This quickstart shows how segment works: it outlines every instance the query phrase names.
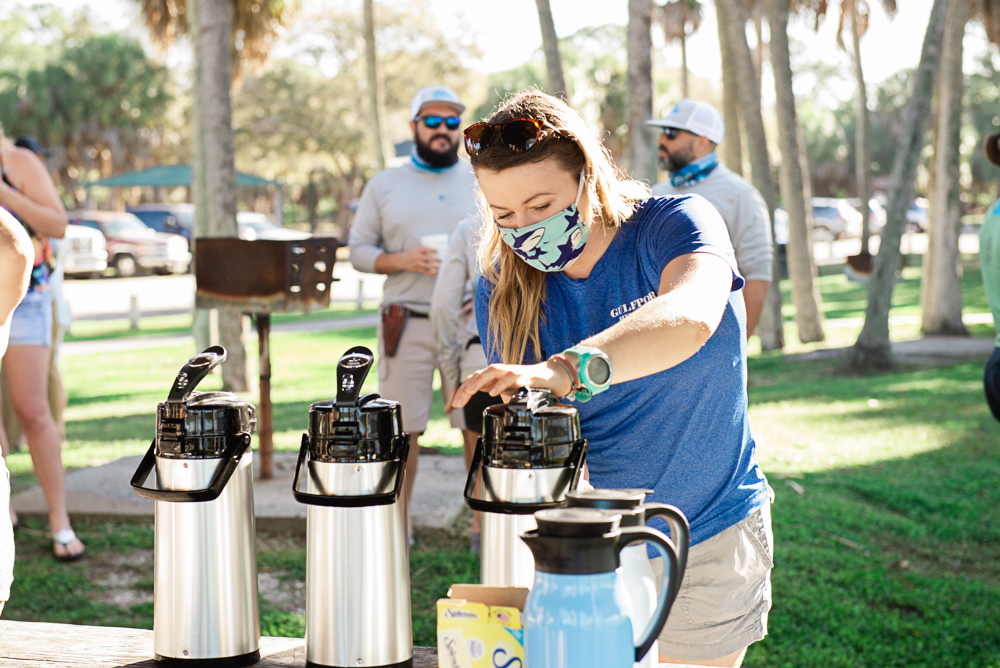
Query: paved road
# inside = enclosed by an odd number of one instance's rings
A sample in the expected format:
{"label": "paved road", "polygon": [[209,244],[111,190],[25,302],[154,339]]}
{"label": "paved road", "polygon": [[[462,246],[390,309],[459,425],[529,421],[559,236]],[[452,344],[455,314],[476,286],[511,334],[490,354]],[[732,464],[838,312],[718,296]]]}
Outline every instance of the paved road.
{"label": "paved road", "polygon": [[[64,291],[74,317],[81,319],[112,315],[123,317],[129,313],[131,296],[136,296],[140,313],[189,311],[193,308],[195,284],[194,276],[189,274],[176,276],[153,276],[124,279],[114,278],[66,280]],[[341,261],[335,265],[334,277],[340,279],[333,284],[332,299],[336,301],[352,301],[357,299],[360,288],[365,299],[369,301],[380,301],[385,277],[380,275],[364,274],[355,271],[349,262]]]}

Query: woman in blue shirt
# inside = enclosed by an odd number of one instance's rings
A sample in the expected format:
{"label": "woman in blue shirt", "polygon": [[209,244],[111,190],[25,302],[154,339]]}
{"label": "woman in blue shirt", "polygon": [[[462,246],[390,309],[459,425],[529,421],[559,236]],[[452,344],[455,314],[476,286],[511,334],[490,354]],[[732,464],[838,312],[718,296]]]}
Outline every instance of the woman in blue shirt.
{"label": "woman in blue shirt", "polygon": [[456,394],[453,405],[460,408],[477,390],[505,396],[521,385],[548,388],[560,395],[587,401],[579,404],[583,434],[590,441],[589,480],[597,488],[645,488],[654,490],[651,500],[677,505],[691,522],[692,546],[681,591],[659,641],[660,661],[739,666],[748,645],[765,636],[773,552],[767,483],[756,461],[747,418],[745,310],[739,276],[726,226],[716,210],[702,197],[650,198],[647,186],[624,178],[582,118],[560,100],[531,89],[509,98],[488,121],[466,129],[466,146],[478,179],[482,209],[493,221],[479,251],[484,273],[476,297],[477,320],[491,366],[469,377]]}

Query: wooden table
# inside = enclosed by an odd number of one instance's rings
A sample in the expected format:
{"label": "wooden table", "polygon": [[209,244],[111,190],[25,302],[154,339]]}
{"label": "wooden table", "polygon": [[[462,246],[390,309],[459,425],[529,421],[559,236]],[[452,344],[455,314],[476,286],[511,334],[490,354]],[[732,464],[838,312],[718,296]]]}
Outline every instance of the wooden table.
{"label": "wooden table", "polygon": [[[0,620],[0,667],[10,668],[155,668],[152,631],[139,629],[5,621]],[[303,638],[261,637],[261,661],[254,665],[258,668],[296,667],[305,668],[305,648]],[[414,668],[438,668],[437,651],[433,648],[414,648]]]}
{"label": "wooden table", "polygon": [[[157,668],[153,658],[153,631],[140,629],[5,621],[0,620],[0,668]],[[305,648],[303,638],[261,637],[261,659],[254,668],[305,667]],[[413,668],[438,668],[437,649],[433,648],[414,647]],[[659,664],[660,668],[697,668],[693,666],[676,664]]]}

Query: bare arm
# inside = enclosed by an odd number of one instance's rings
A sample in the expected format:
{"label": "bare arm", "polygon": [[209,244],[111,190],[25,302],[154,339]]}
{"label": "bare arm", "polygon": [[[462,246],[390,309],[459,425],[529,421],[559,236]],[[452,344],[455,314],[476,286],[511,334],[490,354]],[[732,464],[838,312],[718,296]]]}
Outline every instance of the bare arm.
{"label": "bare arm", "polygon": [[759,322],[764,307],[764,303],[770,286],[770,281],[758,280],[746,280],[743,290],[747,316],[746,328],[746,332],[748,339],[754,332]]}
{"label": "bare arm", "polygon": [[[728,301],[733,279],[732,269],[726,261],[716,256],[704,253],[690,253],[674,259],[663,269],[657,298],[638,309],[632,316],[580,343],[599,348],[610,358],[614,369],[613,384],[650,375],[674,367],[697,353],[717,329]],[[475,392],[483,390],[494,396],[517,387],[528,386],[551,389],[561,396],[569,392],[571,381],[564,367],[558,362],[546,362],[534,365],[493,365],[469,377],[456,394],[454,406],[462,407]]]}
{"label": "bare arm", "polygon": [[17,190],[0,181],[0,203],[6,206],[34,230],[39,233],[56,238],[63,238],[67,224],[67,215],[50,175],[42,162],[30,151],[23,149],[4,149],[3,154],[4,166]]}
{"label": "bare arm", "polygon": [[11,315],[24,295],[28,285],[33,257],[33,248],[29,237],[21,224],[4,210],[0,208],[0,358],[5,351],[8,339]]}

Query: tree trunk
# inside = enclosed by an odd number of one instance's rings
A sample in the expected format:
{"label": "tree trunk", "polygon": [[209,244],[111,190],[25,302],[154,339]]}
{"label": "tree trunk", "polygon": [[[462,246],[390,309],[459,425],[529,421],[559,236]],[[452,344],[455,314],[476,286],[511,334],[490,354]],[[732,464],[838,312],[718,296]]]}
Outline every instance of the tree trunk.
{"label": "tree trunk", "polygon": [[565,83],[557,35],[554,26],[549,0],[536,0],[543,42],[543,48],[546,60],[549,93],[556,96],[561,93],[568,101],[568,93]]}
{"label": "tree trunk", "polygon": [[[753,6],[753,13],[752,18],[755,30],[757,42],[756,47],[753,53],[756,77],[759,87],[762,82],[764,51],[763,28],[763,4],[764,0],[756,0]],[[745,27],[746,21],[743,24]]]}
{"label": "tree trunk", "polygon": [[737,82],[736,67],[728,39],[725,34],[724,21],[717,20],[721,56],[723,93],[723,115],[725,130],[725,134],[721,149],[723,163],[732,171],[743,177],[739,102],[737,90]]}
{"label": "tree trunk", "polygon": [[871,197],[870,190],[870,128],[866,89],[860,53],[860,35],[856,3],[852,15],[852,33],[855,73],[857,87],[856,110],[857,117],[856,138],[856,171],[857,191],[860,202],[860,210],[863,216],[861,254],[869,254],[870,242],[870,221],[869,202]]}
{"label": "tree trunk", "polygon": [[682,58],[681,80],[682,96],[683,98],[687,98],[689,93],[688,86],[688,72],[686,48],[686,33],[682,30],[679,38]]}
{"label": "tree trunk", "polygon": [[[236,215],[237,201],[231,102],[232,64],[231,40],[234,8],[229,0],[199,0],[202,92],[204,127],[205,181],[207,206],[210,229],[213,236],[237,237]],[[248,320],[238,309],[218,309],[220,343],[228,352],[227,363],[222,366],[223,388],[227,391],[247,391],[250,387],[250,369],[245,347]]]}
{"label": "tree trunk", "polygon": [[[191,242],[191,252],[194,254],[198,238],[212,236],[209,222],[206,154],[205,149],[205,130],[203,80],[200,67],[196,66],[193,70],[192,103],[192,184],[189,189],[191,200],[195,204],[194,219],[194,227]],[[195,341],[196,352],[200,352],[217,343],[213,338],[211,325],[212,309],[195,308],[192,325],[192,329]],[[199,0],[187,0],[187,14],[191,22],[190,29],[193,36],[194,62],[201,63],[203,59],[200,38]]]}
{"label": "tree trunk", "polygon": [[628,167],[632,178],[650,183],[656,183],[656,134],[644,121],[652,119],[652,93],[651,26],[653,6],[652,0],[628,0],[629,18],[627,33],[628,64],[627,69],[627,113],[629,150],[628,155]]}
{"label": "tree trunk", "polygon": [[807,212],[797,133],[797,122],[787,31],[789,12],[789,0],[769,0],[766,8],[770,29],[770,44],[771,64],[774,73],[779,140],[782,158],[780,168],[781,189],[788,217],[789,237],[786,249],[791,287],[799,338],[802,344],[825,340],[820,296],[815,280],[816,272],[807,220]]}
{"label": "tree trunk", "polygon": [[968,335],[962,319],[961,269],[958,242],[961,214],[959,197],[961,156],[959,151],[962,110],[963,76],[962,66],[964,33],[971,14],[968,0],[954,0],[949,8],[942,49],[941,68],[938,79],[938,109],[934,149],[935,177],[932,190],[927,252],[924,256],[921,298],[922,314],[922,330],[925,334]]}
{"label": "tree trunk", "polygon": [[851,369],[862,373],[890,369],[893,363],[888,322],[895,277],[899,264],[900,241],[905,223],[905,214],[912,198],[917,167],[923,146],[941,53],[945,21],[949,0],[934,0],[927,29],[924,37],[920,61],[913,78],[913,86],[907,108],[904,131],[899,143],[893,167],[887,213],[887,221],[881,235],[880,250],[867,286],[868,301],[863,329],[848,355],[847,362]]}
{"label": "tree trunk", "polygon": [[[760,87],[754,71],[751,53],[746,39],[745,28],[747,20],[742,0],[716,0],[717,19],[725,24],[725,34],[729,43],[736,68],[737,89],[747,138],[753,185],[758,189],[767,205],[772,226],[773,240],[773,224],[776,195],[770,164],[761,110]],[[776,248],[772,282],[757,331],[763,350],[774,350],[784,348],[784,336],[781,312],[780,275],[780,265]]]}
{"label": "tree trunk", "polygon": [[377,63],[373,8],[373,0],[363,0],[364,21],[365,56],[366,64],[371,138],[379,170],[385,169],[386,163],[386,153],[384,149],[383,114],[384,105],[382,88]]}

